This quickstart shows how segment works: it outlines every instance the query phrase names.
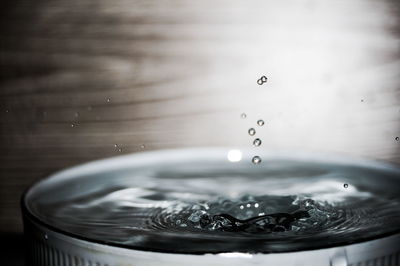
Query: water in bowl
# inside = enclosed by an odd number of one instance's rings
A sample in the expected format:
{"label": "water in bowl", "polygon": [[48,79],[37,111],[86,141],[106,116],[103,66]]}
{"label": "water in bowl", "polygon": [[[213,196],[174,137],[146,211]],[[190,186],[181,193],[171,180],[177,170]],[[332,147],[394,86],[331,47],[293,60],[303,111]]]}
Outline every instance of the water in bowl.
{"label": "water in bowl", "polygon": [[138,249],[166,252],[199,254],[206,253],[233,252],[269,253],[305,250],[342,245],[368,240],[399,232],[400,226],[400,211],[399,170],[352,161],[340,162],[309,158],[263,156],[262,164],[254,165],[250,159],[235,163],[230,162],[223,156],[197,156],[192,152],[190,157],[156,156],[135,165],[87,174],[75,178],[49,181],[40,192],[27,198],[27,204],[32,213],[47,224],[69,234],[99,242]]}

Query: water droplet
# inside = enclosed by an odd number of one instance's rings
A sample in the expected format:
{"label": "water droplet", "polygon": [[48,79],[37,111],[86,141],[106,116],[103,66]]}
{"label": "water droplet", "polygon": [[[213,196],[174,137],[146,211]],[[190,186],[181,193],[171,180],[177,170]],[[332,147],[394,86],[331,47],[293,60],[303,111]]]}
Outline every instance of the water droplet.
{"label": "water droplet", "polygon": [[109,99],[108,97],[106,101],[109,103],[111,101],[110,97]]}
{"label": "water droplet", "polygon": [[399,141],[400,138],[399,137],[395,137],[395,140],[398,141]]}
{"label": "water droplet", "polygon": [[264,214],[266,213],[262,212],[257,215],[261,216],[266,215]]}
{"label": "water droplet", "polygon": [[44,239],[47,240],[48,239],[48,235],[46,234],[44,234]]}
{"label": "water droplet", "polygon": [[252,207],[251,206],[251,204],[249,203],[245,206],[248,208]]}
{"label": "water droplet", "polygon": [[344,188],[348,188],[348,184],[346,183],[342,186],[344,186]]}
{"label": "water droplet", "polygon": [[267,82],[267,77],[265,76],[263,76],[260,78],[263,83]]}
{"label": "water droplet", "polygon": [[117,148],[118,146],[118,144],[114,144],[114,147]]}
{"label": "water droplet", "polygon": [[260,79],[258,79],[257,82],[258,85],[262,85],[263,83],[264,82]]}
{"label": "water droplet", "polygon": [[261,159],[259,156],[255,156],[252,158],[252,162],[253,164],[257,164],[261,163],[262,160]]}
{"label": "water droplet", "polygon": [[244,206],[242,205],[241,204],[240,209],[244,209]]}
{"label": "water droplet", "polygon": [[231,162],[237,162],[241,161],[242,157],[242,152],[239,150],[230,150],[227,155],[228,160]]}
{"label": "water droplet", "polygon": [[250,136],[254,136],[256,134],[256,130],[254,128],[250,128],[248,131],[248,133]]}
{"label": "water droplet", "polygon": [[75,117],[79,117],[79,112],[75,112],[74,116],[75,114]]}
{"label": "water droplet", "polygon": [[241,116],[242,119],[245,119],[247,117],[246,113],[242,113]]}
{"label": "water droplet", "polygon": [[260,126],[262,126],[266,123],[261,119],[257,121],[257,124]]}
{"label": "water droplet", "polygon": [[145,147],[145,144],[143,144],[139,147],[142,149],[145,149],[146,145]]}
{"label": "water droplet", "polygon": [[122,148],[118,148],[118,152],[122,152]]}
{"label": "water droplet", "polygon": [[364,102],[364,99],[361,99],[361,102]]}
{"label": "water droplet", "polygon": [[258,208],[259,206],[258,202],[257,204],[256,202],[254,205],[255,208]]}
{"label": "water droplet", "polygon": [[75,125],[73,124],[69,125],[72,127],[75,127]]}
{"label": "water droplet", "polygon": [[256,146],[260,146],[262,142],[261,139],[257,138],[253,141],[253,145]]}

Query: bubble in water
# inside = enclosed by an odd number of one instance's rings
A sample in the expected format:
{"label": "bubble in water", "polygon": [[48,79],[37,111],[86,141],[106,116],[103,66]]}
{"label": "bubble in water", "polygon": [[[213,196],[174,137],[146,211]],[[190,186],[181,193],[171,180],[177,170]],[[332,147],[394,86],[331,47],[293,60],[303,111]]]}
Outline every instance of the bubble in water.
{"label": "bubble in water", "polygon": [[118,152],[122,152],[122,148],[118,148]]}
{"label": "bubble in water", "polygon": [[344,186],[344,188],[348,188],[348,184],[346,183],[342,186]]}
{"label": "bubble in water", "polygon": [[117,148],[118,146],[118,144],[114,144],[114,147]]}
{"label": "bubble in water", "polygon": [[253,164],[257,164],[261,163],[262,160],[261,159],[259,156],[255,156],[252,158],[252,162]]}
{"label": "bubble in water", "polygon": [[400,138],[399,137],[395,137],[395,140],[398,141],[399,141]]}
{"label": "bubble in water", "polygon": [[253,145],[256,146],[260,146],[262,142],[261,139],[257,138],[253,141]]}
{"label": "bubble in water", "polygon": [[251,204],[249,203],[245,206],[248,208],[252,207],[251,206]]}
{"label": "bubble in water", "polygon": [[361,99],[361,102],[364,102],[364,99]]}
{"label": "bubble in water", "polygon": [[254,136],[256,134],[256,130],[254,128],[250,128],[248,131],[248,133],[250,136]]}
{"label": "bubble in water", "polygon": [[257,124],[260,126],[262,126],[266,123],[261,119],[257,121]]}
{"label": "bubble in water", "polygon": [[110,97],[109,99],[108,97],[106,101],[109,103],[111,101]]}
{"label": "bubble in water", "polygon": [[244,209],[244,206],[242,205],[241,204],[240,209]]}
{"label": "bubble in water", "polygon": [[242,113],[241,116],[242,119],[245,119],[247,117],[246,113]]}
{"label": "bubble in water", "polygon": [[74,127],[75,127],[75,124],[72,124],[69,126]]}
{"label": "bubble in water", "polygon": [[255,203],[254,206],[256,208],[260,207],[259,206],[259,203]]}
{"label": "bubble in water", "polygon": [[258,85],[262,85],[263,83],[261,79],[258,79],[257,82]]}

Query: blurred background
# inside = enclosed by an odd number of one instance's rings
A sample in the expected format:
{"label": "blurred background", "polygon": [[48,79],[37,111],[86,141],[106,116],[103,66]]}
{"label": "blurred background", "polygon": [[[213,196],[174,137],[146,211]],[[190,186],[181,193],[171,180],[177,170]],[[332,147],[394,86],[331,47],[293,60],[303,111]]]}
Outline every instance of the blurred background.
{"label": "blurred background", "polygon": [[[19,205],[20,195],[30,184],[58,170],[91,160],[129,153],[159,149],[210,146],[251,147],[247,131],[261,117],[266,123],[261,133],[262,149],[291,148],[367,157],[396,164],[400,163],[400,113],[400,4],[397,0],[375,1],[371,0],[231,1],[180,1],[157,1],[57,0],[17,1],[7,0],[0,4],[0,237],[9,243],[6,258],[8,265],[22,263],[19,250],[22,239],[22,226]],[[267,83],[258,86],[257,81],[263,75],[269,78]],[[242,112],[248,116],[241,120]]]}

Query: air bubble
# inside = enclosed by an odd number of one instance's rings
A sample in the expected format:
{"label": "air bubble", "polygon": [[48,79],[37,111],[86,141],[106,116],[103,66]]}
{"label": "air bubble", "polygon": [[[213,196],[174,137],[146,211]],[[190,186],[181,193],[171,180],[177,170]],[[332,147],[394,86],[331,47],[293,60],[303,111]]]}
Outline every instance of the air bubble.
{"label": "air bubble", "polygon": [[252,158],[252,162],[253,164],[257,164],[261,163],[262,160],[261,159],[259,156],[255,156]]}
{"label": "air bubble", "polygon": [[261,119],[257,121],[257,124],[260,126],[262,126],[266,123]]}
{"label": "air bubble", "polygon": [[243,211],[244,207],[243,204],[242,206],[241,204],[240,209],[242,209]]}
{"label": "air bubble", "polygon": [[258,79],[257,82],[258,85],[262,85],[263,83],[264,82],[260,79]]}
{"label": "air bubble", "polygon": [[242,113],[241,116],[242,119],[245,119],[247,117],[246,113]]}
{"label": "air bubble", "polygon": [[248,133],[250,136],[254,136],[256,134],[256,130],[254,128],[250,128],[248,131]]}
{"label": "air bubble", "polygon": [[75,125],[73,124],[69,125],[72,127],[75,127]]}
{"label": "air bubble", "polygon": [[258,146],[260,146],[262,142],[261,139],[257,138],[253,141],[253,145],[257,147]]}
{"label": "air bubble", "polygon": [[106,101],[109,103],[111,101],[110,97],[109,99],[108,97]]}
{"label": "air bubble", "polygon": [[251,204],[249,203],[245,206],[248,208],[252,207],[251,206]]}
{"label": "air bubble", "polygon": [[146,145],[145,147],[145,144],[143,144],[139,147],[142,149],[145,149]]}
{"label": "air bubble", "polygon": [[260,207],[259,206],[259,203],[255,203],[254,206],[256,208]]}
{"label": "air bubble", "polygon": [[398,141],[399,141],[400,138],[399,137],[395,137],[395,140]]}
{"label": "air bubble", "polygon": [[261,81],[265,83],[266,81],[267,83],[267,77],[265,76],[263,76],[259,79],[261,79]]}
{"label": "air bubble", "polygon": [[44,234],[44,239],[47,240],[48,240],[48,235],[46,234]]}
{"label": "air bubble", "polygon": [[342,186],[344,186],[344,188],[348,188],[348,184],[346,183]]}

